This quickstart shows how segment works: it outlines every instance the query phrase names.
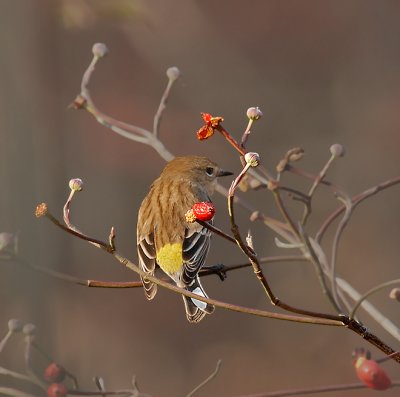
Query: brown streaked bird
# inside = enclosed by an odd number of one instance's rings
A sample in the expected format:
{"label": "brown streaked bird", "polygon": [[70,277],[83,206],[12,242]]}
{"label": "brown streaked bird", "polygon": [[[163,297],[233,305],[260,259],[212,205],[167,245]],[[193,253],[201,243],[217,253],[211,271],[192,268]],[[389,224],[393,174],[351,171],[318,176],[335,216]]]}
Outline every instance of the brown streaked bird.
{"label": "brown streaked bird", "polygon": [[[153,183],[148,194],[143,201],[139,210],[137,229],[137,246],[140,268],[149,275],[154,275],[157,265],[179,286],[200,296],[207,297],[200,283],[198,272],[205,263],[210,245],[211,232],[196,222],[190,223],[186,221],[185,214],[197,202],[210,201],[218,177],[232,175],[232,173],[221,169],[217,164],[204,157],[196,156],[176,157],[167,164],[159,177]],[[214,306],[188,297],[183,296],[188,322],[197,323],[207,314],[211,314],[214,310]],[[142,277],[145,295],[149,300],[153,299],[157,291],[157,285]]]}

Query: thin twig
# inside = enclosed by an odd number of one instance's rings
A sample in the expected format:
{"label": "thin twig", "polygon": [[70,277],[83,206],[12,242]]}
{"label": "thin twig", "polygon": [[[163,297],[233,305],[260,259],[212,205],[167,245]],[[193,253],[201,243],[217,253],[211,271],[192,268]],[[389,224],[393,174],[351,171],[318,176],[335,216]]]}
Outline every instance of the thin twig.
{"label": "thin twig", "polygon": [[310,259],[310,261],[313,265],[323,292],[324,294],[337,312],[340,313],[340,309],[327,286],[322,267],[319,259],[306,233],[303,228],[300,222],[299,224],[299,230],[303,244],[303,252],[307,253],[307,255]]}
{"label": "thin twig", "polygon": [[286,304],[275,296],[261,268],[256,255],[244,242],[240,234],[238,225],[236,223],[233,202],[234,204],[235,185],[235,181],[234,181],[229,191],[228,202],[228,210],[231,223],[231,229],[236,240],[237,244],[250,261],[252,263],[253,271],[257,278],[260,282],[266,294],[269,298],[272,304],[277,306],[287,311],[307,316],[318,318],[333,319],[338,318],[338,316],[323,313],[319,313],[301,309]]}
{"label": "thin twig", "polygon": [[243,156],[247,153],[246,152],[241,146],[228,132],[222,125],[223,124],[218,124],[215,129],[219,131],[228,142]]}
{"label": "thin twig", "polygon": [[236,243],[236,242],[235,238],[227,234],[220,229],[208,222],[203,221],[198,219],[196,219],[196,222],[214,233],[219,236],[231,242]]}
{"label": "thin twig", "polygon": [[[360,193],[359,193],[351,198],[351,202],[354,209],[361,203],[368,198],[386,189],[396,185],[400,183],[400,176],[387,180]],[[334,211],[325,221],[320,228],[315,237],[318,242],[320,242],[328,228],[342,212],[346,210],[346,206],[344,204],[343,206]]]}
{"label": "thin twig", "polygon": [[0,395],[2,395],[14,397],[36,397],[38,396],[28,393],[24,392],[20,390],[15,389],[10,387],[0,387]]}
{"label": "thin twig", "polygon": [[248,122],[247,126],[242,136],[240,145],[245,151],[245,146],[249,137],[251,133],[251,128],[255,120],[251,118],[250,118]]}
{"label": "thin twig", "polygon": [[314,324],[337,326],[343,326],[343,316],[332,316],[328,319],[301,316],[297,316],[271,312],[232,304],[204,297],[181,288],[143,272],[138,266],[116,252],[111,253],[111,255],[124,266],[134,271],[138,274],[152,282],[162,287],[179,294],[187,296],[215,306],[229,310],[256,316],[272,318],[287,321]]}
{"label": "thin twig", "polygon": [[[225,309],[249,314],[257,316],[274,318],[289,321],[304,323],[322,324],[326,325],[343,326],[343,318],[340,316],[315,316],[320,318],[294,316],[292,315],[280,314],[267,311],[244,307],[227,303],[204,297],[173,285],[168,282],[146,273],[138,266],[121,255],[117,251],[105,250],[126,267],[132,270],[144,278],[174,292],[211,304],[217,307],[225,308]],[[48,210],[43,214],[57,226],[63,230],[69,230],[56,219]],[[101,241],[100,248],[108,245]],[[73,235],[79,235],[79,233],[70,231]],[[89,242],[94,239],[84,238]]]}
{"label": "thin twig", "polygon": [[108,251],[112,250],[110,246],[106,243],[105,243],[100,240],[93,238],[90,237],[84,234],[69,228],[60,223],[49,211],[45,215],[50,221],[68,233],[73,235],[94,245],[99,248],[104,249],[102,250]]}
{"label": "thin twig", "polygon": [[6,369],[7,368],[0,367],[0,375],[5,376],[9,376],[15,379],[33,383],[37,385],[38,386],[42,386],[34,381],[36,380],[34,379],[28,375],[27,375],[10,370]]}
{"label": "thin twig", "polygon": [[74,390],[68,390],[68,395],[85,396],[115,396],[113,395],[121,396],[125,396],[130,397],[134,396],[134,395],[131,390],[108,391],[94,391]]}
{"label": "thin twig", "polygon": [[[273,392],[258,393],[256,394],[235,396],[238,397],[282,397],[295,396],[316,394],[320,394],[329,392],[342,391],[362,389],[366,389],[368,388],[365,384],[361,383],[355,383],[351,384],[344,384],[324,386],[308,387],[302,388],[281,390]],[[392,382],[392,387],[400,387],[400,381]]]}
{"label": "thin twig", "polygon": [[[300,168],[294,167],[292,165],[288,164],[286,170],[296,175],[304,177],[313,181],[315,181],[319,179],[318,176],[308,172]],[[339,186],[330,181],[326,180],[326,179],[319,180],[319,183],[319,184],[324,185],[328,187],[332,190],[334,194],[338,194],[344,197],[346,196],[346,192]]]}
{"label": "thin twig", "polygon": [[216,367],[212,374],[210,375],[202,382],[190,392],[187,396],[187,397],[191,397],[198,391],[206,385],[213,379],[215,378],[219,371],[222,361],[223,360],[218,360]]}
{"label": "thin twig", "polygon": [[[277,304],[278,300],[273,293],[264,275],[255,255],[253,250],[250,250],[248,246],[244,242],[240,234],[238,225],[237,225],[235,220],[234,203],[234,198],[235,190],[236,185],[234,180],[231,187],[229,191],[228,202],[228,209],[231,225],[231,229],[234,236],[237,244],[244,254],[247,256],[251,263],[253,268],[253,271],[257,278],[260,282],[265,292],[273,305]],[[243,171],[247,171],[248,167],[244,166],[242,173],[238,176],[244,175]]]}
{"label": "thin twig", "polygon": [[299,239],[301,238],[300,234],[298,230],[286,209],[284,205],[278,188],[273,187],[271,190],[278,208],[283,216],[294,235]]}
{"label": "thin twig", "polygon": [[375,293],[380,291],[390,286],[399,284],[400,283],[400,279],[394,279],[396,280],[391,280],[380,284],[372,288],[362,295],[356,302],[354,306],[349,315],[350,318],[354,318],[356,312],[362,303],[369,297]]}
{"label": "thin twig", "polygon": [[[362,308],[384,329],[391,335],[399,341],[400,341],[400,328],[393,323],[390,319],[386,317],[373,305],[369,301],[365,300],[361,303]],[[345,292],[353,301],[358,301],[362,295],[357,291],[345,280],[337,277],[337,283],[341,290]]]}
{"label": "thin twig", "polygon": [[[228,272],[249,267],[253,265],[249,262],[240,264],[227,266],[222,264],[214,266],[206,266],[202,268],[199,274],[201,277],[220,273],[224,274]],[[287,262],[294,262],[301,261],[299,262],[309,261],[302,255],[289,255],[285,256],[275,256],[263,257],[258,260],[260,264],[274,263]]]}
{"label": "thin twig", "polygon": [[25,364],[25,368],[26,372],[29,376],[31,379],[31,381],[46,391],[47,387],[46,383],[41,380],[36,374],[32,368],[31,365],[31,354],[33,342],[33,336],[29,335],[25,335],[25,348],[24,352]]}
{"label": "thin twig", "polygon": [[11,330],[8,330],[6,334],[0,342],[0,353],[2,352],[13,333]]}
{"label": "thin twig", "polygon": [[[320,172],[317,176],[317,177],[314,181],[308,193],[309,201],[310,199],[310,204],[313,196],[317,188],[326,175],[327,172],[330,166],[335,159],[336,157],[332,155],[331,156]],[[305,207],[302,220],[301,223],[303,226],[306,224],[308,218],[311,213],[311,205],[310,205],[309,205]]]}
{"label": "thin twig", "polygon": [[345,228],[349,221],[352,214],[352,206],[350,198],[346,195],[345,197],[338,197],[345,205],[346,210],[341,220],[340,221],[334,236],[332,246],[332,251],[330,267],[331,283],[332,292],[334,300],[337,306],[343,311],[339,300],[337,291],[336,274],[336,262],[340,238]]}
{"label": "thin twig", "polygon": [[156,113],[154,117],[153,126],[153,135],[156,137],[160,136],[159,135],[159,128],[162,116],[164,111],[165,111],[167,102],[170,94],[171,89],[176,79],[173,79],[169,78],[167,86],[163,94],[158,108]]}

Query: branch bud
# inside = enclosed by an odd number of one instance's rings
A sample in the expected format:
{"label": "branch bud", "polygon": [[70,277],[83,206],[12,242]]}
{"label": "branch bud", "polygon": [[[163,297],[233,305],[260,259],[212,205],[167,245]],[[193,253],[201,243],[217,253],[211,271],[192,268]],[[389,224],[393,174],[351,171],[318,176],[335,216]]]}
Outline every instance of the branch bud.
{"label": "branch bud", "polygon": [[391,299],[395,300],[400,301],[400,288],[393,288],[390,292],[389,296],[390,298]]}
{"label": "branch bud", "polygon": [[246,114],[249,119],[255,121],[259,119],[263,116],[263,114],[259,108],[260,107],[251,107],[247,110]]}
{"label": "branch bud", "polygon": [[93,55],[99,58],[101,58],[107,55],[109,50],[108,49],[106,45],[102,43],[97,43],[93,45],[92,50]]}
{"label": "branch bud", "polygon": [[48,207],[46,203],[41,203],[36,207],[35,214],[36,217],[39,218],[46,215],[48,211]]}
{"label": "branch bud", "polygon": [[8,322],[8,328],[10,332],[17,333],[22,331],[24,324],[21,320],[17,319],[10,319]]}
{"label": "branch bud", "polygon": [[331,154],[335,157],[343,157],[345,153],[345,149],[344,149],[343,145],[339,144],[333,144],[332,146],[331,144],[330,150]]}
{"label": "branch bud", "polygon": [[259,165],[260,159],[260,157],[258,153],[254,152],[247,152],[244,157],[247,164],[250,164],[251,167],[255,167]]}
{"label": "branch bud", "polygon": [[81,191],[83,187],[83,182],[82,180],[78,178],[74,178],[69,181],[69,186],[71,190],[76,191]]}
{"label": "branch bud", "polygon": [[178,79],[180,77],[181,73],[178,67],[169,67],[166,72],[168,79],[174,81]]}
{"label": "branch bud", "polygon": [[295,147],[297,148],[293,148],[288,151],[285,156],[289,162],[295,162],[301,160],[304,155],[304,149],[303,149],[299,147]]}
{"label": "branch bud", "polygon": [[30,336],[34,336],[36,332],[36,326],[34,324],[30,323],[24,325],[22,331],[25,335]]}

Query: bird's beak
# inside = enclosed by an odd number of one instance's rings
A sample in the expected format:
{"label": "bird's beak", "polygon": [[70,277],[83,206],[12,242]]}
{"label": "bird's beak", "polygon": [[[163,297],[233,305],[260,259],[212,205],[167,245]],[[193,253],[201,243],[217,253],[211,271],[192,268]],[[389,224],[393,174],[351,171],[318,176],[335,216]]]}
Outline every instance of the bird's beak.
{"label": "bird's beak", "polygon": [[229,175],[233,175],[233,172],[228,171],[221,169],[220,169],[217,174],[217,177],[227,176]]}

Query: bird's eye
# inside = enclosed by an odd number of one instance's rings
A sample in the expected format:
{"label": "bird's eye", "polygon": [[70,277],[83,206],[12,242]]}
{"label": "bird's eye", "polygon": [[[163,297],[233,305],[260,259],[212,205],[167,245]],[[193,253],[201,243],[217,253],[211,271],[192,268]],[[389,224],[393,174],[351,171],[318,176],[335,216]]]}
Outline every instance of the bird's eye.
{"label": "bird's eye", "polygon": [[214,172],[214,168],[212,167],[207,167],[206,170],[207,175],[209,176],[213,176]]}

